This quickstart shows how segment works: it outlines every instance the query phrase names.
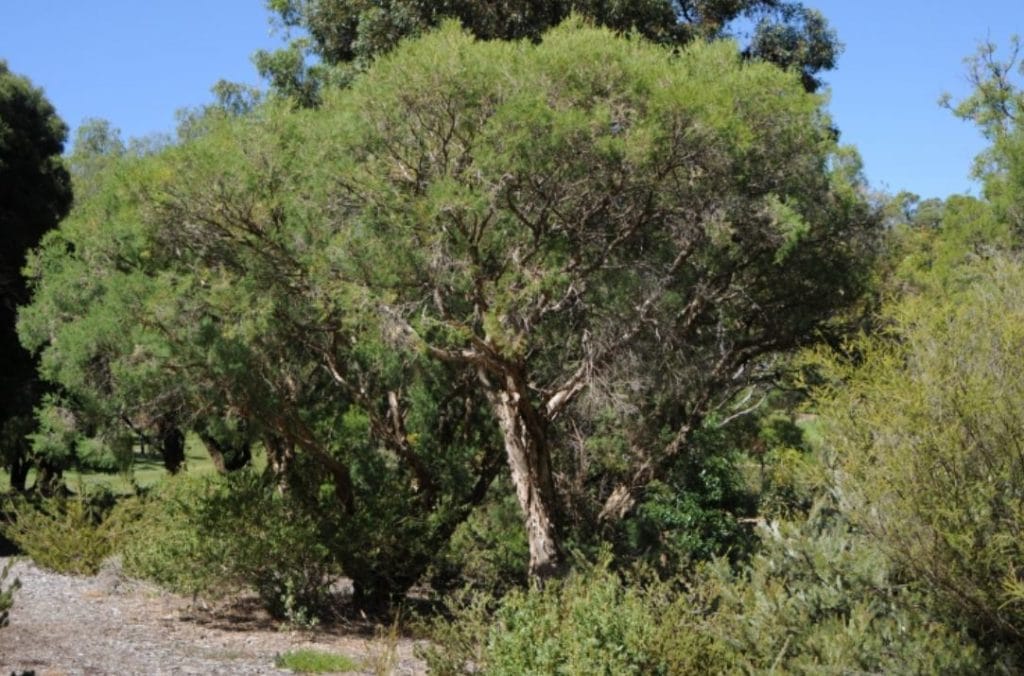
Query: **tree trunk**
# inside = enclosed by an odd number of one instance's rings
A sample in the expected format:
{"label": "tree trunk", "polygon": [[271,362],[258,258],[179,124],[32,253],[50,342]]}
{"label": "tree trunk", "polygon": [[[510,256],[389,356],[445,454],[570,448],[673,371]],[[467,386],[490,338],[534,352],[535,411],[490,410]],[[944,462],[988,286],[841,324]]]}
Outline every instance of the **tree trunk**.
{"label": "tree trunk", "polygon": [[241,442],[237,445],[231,445],[223,444],[208,434],[202,433],[200,437],[204,444],[218,473],[223,474],[240,469],[246,466],[251,459],[251,445],[247,442]]}
{"label": "tree trunk", "polygon": [[169,424],[162,425],[159,431],[163,463],[167,471],[171,474],[176,474],[181,468],[185,460],[185,437],[182,431],[176,426]]}
{"label": "tree trunk", "polygon": [[34,488],[38,493],[44,497],[54,497],[66,490],[62,482],[63,474],[63,470],[56,465],[47,461],[43,461],[38,465]]}
{"label": "tree trunk", "polygon": [[556,503],[551,470],[551,461],[542,424],[539,417],[526,398],[527,394],[520,379],[508,376],[505,390],[490,393],[489,398],[502,433],[512,479],[523,514],[530,552],[529,573],[532,580],[540,583],[561,573],[563,560],[556,524]]}
{"label": "tree trunk", "polygon": [[10,474],[10,485],[13,490],[19,493],[25,493],[28,473],[31,466],[27,459],[27,454],[20,453],[12,462],[9,468]]}
{"label": "tree trunk", "polygon": [[276,435],[266,435],[263,440],[265,449],[267,454],[268,468],[275,478],[283,483],[295,454],[294,444]]}

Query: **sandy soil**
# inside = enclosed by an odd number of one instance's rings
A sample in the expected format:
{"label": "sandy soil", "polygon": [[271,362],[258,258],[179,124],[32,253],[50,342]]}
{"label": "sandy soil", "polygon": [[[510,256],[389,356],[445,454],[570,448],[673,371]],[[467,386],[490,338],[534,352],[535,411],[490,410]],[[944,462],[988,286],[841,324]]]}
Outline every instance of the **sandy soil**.
{"label": "sandy soil", "polygon": [[[335,627],[310,633],[283,629],[250,603],[242,602],[211,609],[199,609],[190,600],[123,577],[116,564],[110,564],[95,577],[66,576],[44,571],[22,558],[14,566],[13,573],[23,584],[16,593],[9,626],[0,630],[0,673],[31,671],[40,676],[83,674],[143,674],[287,674],[274,666],[275,656],[283,652],[306,647],[348,655],[361,665],[360,673],[425,674],[424,664],[413,656],[414,642],[408,639],[388,640]],[[0,557],[0,569],[7,561]]]}

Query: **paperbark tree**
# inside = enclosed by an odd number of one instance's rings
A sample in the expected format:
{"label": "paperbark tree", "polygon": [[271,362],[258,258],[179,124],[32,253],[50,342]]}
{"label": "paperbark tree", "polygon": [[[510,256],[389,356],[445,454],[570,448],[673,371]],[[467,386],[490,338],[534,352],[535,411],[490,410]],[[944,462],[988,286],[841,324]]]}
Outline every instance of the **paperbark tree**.
{"label": "paperbark tree", "polygon": [[[815,341],[821,328],[857,298],[867,275],[876,227],[849,155],[838,152],[819,98],[805,92],[797,75],[745,60],[733,43],[694,46],[682,52],[571,23],[545,35],[542,43],[479,42],[452,24],[383,58],[349,88],[332,91],[318,110],[299,111],[274,103],[245,118],[212,120],[202,135],[127,172],[51,239],[34,263],[40,291],[24,322],[24,335],[55,379],[87,376],[90,350],[74,354],[74,345],[117,346],[106,352],[114,391],[137,406],[180,401],[181,420],[197,420],[213,411],[318,469],[352,538],[345,568],[368,600],[409,585],[488,486],[503,461],[515,486],[530,544],[530,574],[541,581],[564,568],[563,543],[574,527],[595,532],[629,511],[639,495],[688,450],[691,435],[711,414],[733,415],[736,395],[770,378],[773,355]],[[97,285],[65,290],[86,268]]]}
{"label": "paperbark tree", "polygon": [[545,35],[540,46],[474,43],[452,26],[383,60],[350,91],[324,105],[333,120],[320,135],[322,182],[334,181],[325,218],[336,231],[323,262],[337,288],[359,288],[394,344],[475,373],[500,431],[530,540],[532,576],[543,579],[560,569],[562,541],[570,524],[592,528],[626,514],[649,481],[661,476],[708,415],[728,410],[736,394],[769,376],[769,356],[814,341],[824,323],[859,296],[877,224],[861,195],[854,166],[837,153],[818,99],[805,93],[796,78],[765,65],[745,64],[731,43],[691,47],[678,56],[661,47],[618,39],[607,31],[566,26]]}

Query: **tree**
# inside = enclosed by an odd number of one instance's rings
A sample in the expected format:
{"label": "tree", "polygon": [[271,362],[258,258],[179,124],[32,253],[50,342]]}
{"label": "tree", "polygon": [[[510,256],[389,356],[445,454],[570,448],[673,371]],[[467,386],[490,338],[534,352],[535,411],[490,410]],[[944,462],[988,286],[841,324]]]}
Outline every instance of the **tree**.
{"label": "tree", "polygon": [[[350,88],[331,92],[320,109],[302,112],[271,104],[252,117],[215,120],[207,134],[135,167],[49,239],[34,263],[38,299],[26,313],[24,335],[54,379],[95,378],[73,345],[94,345],[99,328],[119,346],[105,357],[113,388],[141,407],[173,396],[186,420],[216,413],[242,422],[268,445],[288,447],[330,492],[353,537],[346,572],[372,587],[366,569],[388,570],[383,560],[405,561],[387,583],[400,589],[484,493],[504,460],[523,510],[535,579],[561,570],[564,542],[575,528],[598,532],[628,512],[645,489],[685,456],[693,433],[710,418],[736,415],[735,396],[772,378],[774,354],[815,341],[818,331],[860,294],[871,258],[876,219],[863,199],[854,166],[839,157],[818,97],[806,94],[795,75],[744,61],[733,44],[697,45],[680,52],[573,23],[546,34],[542,43],[477,42],[452,24],[381,59]],[[65,289],[85,268],[98,288]]]}
{"label": "tree", "polygon": [[[571,521],[591,527],[627,514],[646,486],[685,453],[692,434],[713,413],[727,410],[732,397],[768,375],[761,358],[813,340],[818,326],[859,295],[875,222],[838,160],[833,174],[826,170],[833,147],[816,99],[806,95],[792,78],[768,66],[742,66],[732,44],[692,47],[675,60],[662,48],[616,39],[606,31],[564,28],[546,35],[540,47],[473,44],[450,29],[384,61],[339,104],[346,113],[333,128],[357,128],[337,157],[358,157],[339,184],[338,224],[350,223],[345,256],[332,264],[341,281],[373,290],[377,312],[397,344],[476,372],[501,434],[531,542],[531,574],[541,578],[558,570],[565,529]],[[378,261],[370,271],[355,261]]]}
{"label": "tree", "polygon": [[1021,40],[1015,36],[1011,41],[1008,58],[1000,60],[997,46],[990,42],[983,43],[975,55],[967,59],[968,79],[975,89],[970,96],[953,106],[947,94],[942,101],[960,118],[974,122],[991,144],[975,161],[974,174],[983,181],[985,196],[996,210],[1000,221],[1014,232],[1019,243],[1024,232],[1024,90],[1016,80],[1024,74],[1024,61],[1020,60]]}
{"label": "tree", "polygon": [[31,412],[41,395],[40,384],[36,378],[34,360],[19,344],[15,330],[16,307],[29,299],[21,272],[26,252],[37,244],[43,233],[55,227],[71,206],[71,186],[69,176],[60,159],[67,129],[42,91],[25,78],[10,72],[5,61],[0,61],[0,228],[5,244],[0,250],[0,352],[4,357],[3,373],[0,377],[0,454],[4,467],[10,471],[12,487],[23,490],[30,462],[25,436],[31,429]]}
{"label": "tree", "polygon": [[[698,39],[709,40],[743,34],[736,24],[745,21],[754,25],[743,54],[797,70],[809,92],[817,89],[821,83],[816,74],[834,67],[841,45],[821,14],[796,2],[773,0],[648,0],[637,2],[594,0],[518,0],[500,3],[459,0],[426,3],[413,0],[390,0],[372,3],[366,0],[268,0],[267,5],[286,29],[302,32],[288,47],[275,52],[259,51],[254,59],[258,69],[270,81],[273,89],[308,107],[320,102],[320,90],[324,83],[345,83],[380,55],[392,50],[402,39],[419,35],[448,19],[455,19],[481,40],[539,40],[544,32],[574,13],[621,33],[635,32],[662,45],[682,46]],[[307,57],[314,57],[310,66]]]}

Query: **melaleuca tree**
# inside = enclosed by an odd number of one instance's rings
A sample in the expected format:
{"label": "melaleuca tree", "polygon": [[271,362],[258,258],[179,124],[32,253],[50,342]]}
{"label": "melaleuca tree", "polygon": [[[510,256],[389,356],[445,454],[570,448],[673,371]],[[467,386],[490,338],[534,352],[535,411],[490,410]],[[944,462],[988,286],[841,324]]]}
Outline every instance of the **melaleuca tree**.
{"label": "melaleuca tree", "polygon": [[32,411],[42,393],[31,357],[20,347],[15,330],[16,307],[27,301],[28,297],[21,271],[27,251],[37,244],[43,233],[54,227],[72,204],[70,179],[61,159],[67,129],[42,91],[25,78],[10,72],[5,62],[0,60],[0,232],[5,240],[0,250],[0,353],[4,357],[0,381],[0,463],[11,473],[11,485],[23,491],[31,460],[25,436],[32,428]]}
{"label": "melaleuca tree", "polygon": [[473,505],[482,500],[503,459],[468,376],[409,353],[397,353],[348,315],[347,298],[323,298],[315,283],[317,241],[295,211],[307,177],[305,119],[282,108],[268,108],[248,118],[211,116],[192,140],[154,155],[120,157],[95,178],[93,189],[58,231],[51,233],[29,263],[36,296],[23,313],[20,329],[25,344],[41,352],[41,373],[61,386],[71,402],[55,410],[55,421],[66,422],[70,412],[108,434],[169,416],[180,429],[194,431],[215,453],[230,440],[263,443],[275,479],[324,522],[344,571],[354,579],[358,603],[372,606],[413,584]]}
{"label": "melaleuca tree", "polygon": [[591,529],[627,515],[650,482],[666,475],[709,414],[727,409],[734,395],[768,376],[766,357],[811,341],[834,311],[857,298],[869,258],[875,223],[835,149],[816,98],[805,93],[793,77],[765,65],[744,65],[732,44],[693,47],[677,57],[663,48],[615,38],[607,31],[566,27],[546,35],[540,46],[475,43],[450,29],[380,61],[370,75],[326,106],[326,114],[337,116],[317,145],[339,148],[316,164],[335,178],[338,233],[325,253],[342,289],[375,293],[372,308],[395,342],[445,363],[474,371],[502,435],[531,543],[531,573],[540,577],[559,568],[561,541],[571,521]]}
{"label": "melaleuca tree", "polygon": [[[563,566],[563,543],[575,527],[599,533],[630,512],[651,482],[665,477],[687,452],[693,434],[710,416],[730,416],[735,395],[772,377],[773,355],[814,340],[818,330],[859,294],[871,253],[875,223],[850,164],[839,157],[818,98],[804,92],[796,75],[745,61],[730,42],[680,52],[572,24],[545,35],[543,43],[478,42],[452,25],[383,58],[352,87],[332,93],[317,111],[296,112],[274,104],[247,118],[218,120],[199,138],[141,164],[48,241],[37,261],[37,300],[24,324],[25,335],[58,379],[62,362],[91,363],[66,352],[71,337],[108,312],[121,345],[107,358],[118,389],[145,406],[172,390],[189,416],[211,411],[242,421],[269,446],[290,449],[325,486],[352,537],[347,568],[361,587],[393,560],[391,590],[408,584],[418,564],[482,494],[504,460],[523,511],[533,577],[551,576]],[[98,287],[65,289],[77,265],[90,270]]]}
{"label": "melaleuca tree", "polygon": [[579,0],[491,2],[472,0],[447,0],[427,3],[414,0],[268,0],[267,6],[286,29],[301,32],[286,48],[274,52],[258,51],[254,60],[261,74],[269,80],[273,89],[306,106],[319,104],[321,87],[327,83],[346,83],[376,57],[393,49],[402,39],[422,34],[447,19],[456,19],[480,40],[539,40],[544,32],[574,14],[621,33],[635,33],[663,45],[681,46],[698,39],[708,40],[744,34],[737,24],[746,23],[753,25],[743,54],[799,71],[805,87],[811,92],[820,86],[819,72],[833,68],[840,49],[836,36],[820,13],[797,2],[770,0],[653,0],[631,1]]}

